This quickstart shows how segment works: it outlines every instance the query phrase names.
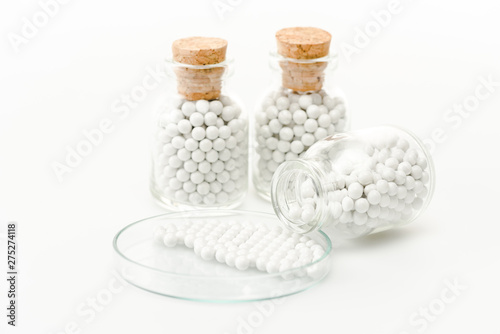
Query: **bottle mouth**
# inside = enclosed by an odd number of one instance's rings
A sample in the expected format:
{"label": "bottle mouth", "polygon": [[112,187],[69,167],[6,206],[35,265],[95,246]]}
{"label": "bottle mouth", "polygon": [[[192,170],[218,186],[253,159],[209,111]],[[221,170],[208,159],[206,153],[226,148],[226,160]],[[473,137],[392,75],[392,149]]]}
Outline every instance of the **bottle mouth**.
{"label": "bottle mouth", "polygon": [[298,233],[305,234],[320,229],[325,221],[325,206],[327,206],[324,186],[322,182],[321,171],[313,163],[303,160],[296,160],[282,163],[275,172],[272,180],[271,189],[271,197],[274,211],[280,220],[288,229]]}
{"label": "bottle mouth", "polygon": [[279,63],[284,61],[291,62],[299,64],[303,64],[326,63],[329,65],[328,69],[335,70],[338,64],[338,55],[336,52],[332,51],[326,56],[318,58],[304,59],[298,59],[286,57],[282,55],[275,51],[269,53],[271,67],[278,69],[279,67]]}

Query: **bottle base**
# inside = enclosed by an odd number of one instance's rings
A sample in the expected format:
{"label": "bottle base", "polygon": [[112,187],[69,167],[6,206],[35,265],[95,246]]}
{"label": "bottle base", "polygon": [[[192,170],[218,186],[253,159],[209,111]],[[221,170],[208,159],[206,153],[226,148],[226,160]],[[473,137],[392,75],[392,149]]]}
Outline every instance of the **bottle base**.
{"label": "bottle base", "polygon": [[232,209],[236,208],[242,204],[247,192],[246,190],[236,197],[231,199],[231,201],[226,202],[222,204],[192,204],[172,199],[162,195],[157,191],[153,185],[150,187],[150,191],[155,202],[160,206],[170,211],[185,211],[196,210],[219,209]]}

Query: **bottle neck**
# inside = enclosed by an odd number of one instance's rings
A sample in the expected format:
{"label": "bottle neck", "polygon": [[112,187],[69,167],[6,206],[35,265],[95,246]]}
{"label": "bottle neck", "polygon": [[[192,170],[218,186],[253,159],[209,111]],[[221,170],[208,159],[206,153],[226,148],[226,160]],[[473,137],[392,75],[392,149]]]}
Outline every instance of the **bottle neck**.
{"label": "bottle neck", "polygon": [[323,61],[304,63],[296,62],[288,60],[283,60],[280,64],[282,71],[282,83],[283,87],[299,92],[318,91],[322,89],[325,77],[324,72],[327,66],[327,62]]}
{"label": "bottle neck", "polygon": [[270,65],[272,69],[278,71],[280,74],[280,82],[283,87],[299,93],[314,92],[322,90],[325,84],[325,82],[337,66],[337,55],[333,53],[321,58],[305,59],[300,59],[288,58],[276,53],[270,53]]}
{"label": "bottle neck", "polygon": [[180,95],[184,98],[192,101],[204,99],[205,100],[211,100],[219,98],[222,93],[222,89],[224,82],[224,80],[232,74],[231,60],[227,60],[221,63],[208,65],[195,65],[183,64],[167,60],[167,73],[176,79],[177,90]]}
{"label": "bottle neck", "polygon": [[315,161],[304,159],[283,162],[274,174],[271,187],[271,197],[274,210],[281,222],[289,229],[303,234],[320,229],[324,223],[328,221],[328,210],[326,182],[326,178],[325,174],[321,168]]}

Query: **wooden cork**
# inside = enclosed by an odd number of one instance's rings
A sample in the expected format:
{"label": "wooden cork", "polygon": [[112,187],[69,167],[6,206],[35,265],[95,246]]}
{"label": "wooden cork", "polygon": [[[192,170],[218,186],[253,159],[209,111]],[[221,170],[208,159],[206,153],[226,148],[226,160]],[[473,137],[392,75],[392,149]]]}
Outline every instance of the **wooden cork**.
{"label": "wooden cork", "polygon": [[324,70],[327,66],[327,61],[309,62],[295,62],[291,59],[304,60],[310,60],[325,57],[329,54],[329,50],[331,41],[331,35],[326,31],[318,28],[310,27],[294,27],[280,30],[276,34],[278,53],[283,56],[290,59],[281,61],[280,65],[282,69],[282,83],[284,87],[300,92],[320,90],[322,87],[324,79]]}
{"label": "wooden cork", "polygon": [[[174,68],[178,81],[178,92],[188,100],[199,100],[201,99],[210,100],[218,98],[221,94],[222,80],[221,78],[226,68],[222,67],[194,68],[188,66],[184,67],[181,65]],[[215,65],[225,61],[227,46],[227,41],[219,38],[201,37],[190,37],[177,40],[172,44],[173,60],[181,64],[198,66]]]}

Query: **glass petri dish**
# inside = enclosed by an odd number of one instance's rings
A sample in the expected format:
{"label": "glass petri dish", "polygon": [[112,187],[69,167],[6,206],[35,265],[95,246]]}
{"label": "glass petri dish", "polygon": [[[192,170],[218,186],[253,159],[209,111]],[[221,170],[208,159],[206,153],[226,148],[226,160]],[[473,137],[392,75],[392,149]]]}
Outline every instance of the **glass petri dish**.
{"label": "glass petri dish", "polygon": [[189,300],[209,302],[233,302],[254,301],[280,297],[300,292],[313,286],[323,279],[330,271],[331,242],[327,235],[320,231],[306,235],[324,248],[325,252],[321,258],[309,264],[276,273],[268,273],[252,268],[241,270],[213,260],[204,260],[191,249],[183,245],[177,245],[171,248],[154,241],[154,232],[158,227],[173,223],[193,223],[210,219],[231,224],[264,224],[270,227],[281,226],[276,216],[271,214],[231,210],[202,210],[198,211],[168,213],[138,221],[127,226],[117,233],[113,241],[115,256],[115,267],[122,277],[132,285],[151,292],[167,296]]}

